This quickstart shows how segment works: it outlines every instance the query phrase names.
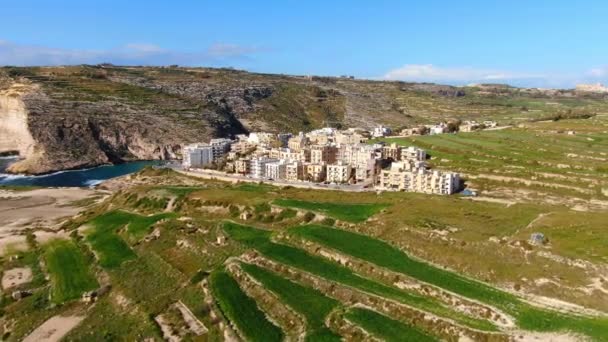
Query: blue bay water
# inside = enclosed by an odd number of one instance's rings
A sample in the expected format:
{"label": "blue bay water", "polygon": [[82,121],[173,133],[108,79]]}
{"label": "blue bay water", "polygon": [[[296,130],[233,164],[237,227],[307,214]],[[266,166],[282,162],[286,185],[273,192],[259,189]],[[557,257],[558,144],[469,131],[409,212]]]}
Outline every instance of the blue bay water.
{"label": "blue bay water", "polygon": [[0,185],[23,186],[65,187],[84,187],[93,186],[105,180],[112,178],[121,176],[139,171],[147,166],[154,165],[159,165],[161,161],[139,161],[113,165],[107,165],[86,169],[62,171],[45,175],[36,176],[16,175],[8,174],[4,173],[5,169],[11,164],[17,160],[16,158],[2,157],[0,160]]}

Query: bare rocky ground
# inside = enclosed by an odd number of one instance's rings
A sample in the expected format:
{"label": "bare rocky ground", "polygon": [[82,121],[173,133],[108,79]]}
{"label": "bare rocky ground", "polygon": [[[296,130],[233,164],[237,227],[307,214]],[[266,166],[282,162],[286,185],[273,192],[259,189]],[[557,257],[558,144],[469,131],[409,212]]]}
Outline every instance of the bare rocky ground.
{"label": "bare rocky ground", "polygon": [[50,239],[65,237],[57,228],[63,221],[76,215],[83,209],[79,202],[85,200],[107,195],[106,193],[91,189],[77,188],[43,188],[24,191],[6,190],[0,189],[0,255],[11,251],[27,249],[26,236],[26,231],[31,231],[41,243]]}

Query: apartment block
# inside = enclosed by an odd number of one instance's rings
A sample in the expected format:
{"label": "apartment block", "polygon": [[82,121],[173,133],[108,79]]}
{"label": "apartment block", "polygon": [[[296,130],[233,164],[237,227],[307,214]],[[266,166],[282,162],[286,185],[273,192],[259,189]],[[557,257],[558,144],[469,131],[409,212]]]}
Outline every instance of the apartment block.
{"label": "apartment block", "polygon": [[252,173],[251,172],[251,161],[248,159],[239,159],[234,162],[235,166],[235,172],[239,174],[243,174],[243,175]]}
{"label": "apartment block", "polygon": [[304,179],[308,181],[315,182],[321,182],[325,181],[326,173],[326,165],[320,164],[309,163],[304,165]]}
{"label": "apartment block", "polygon": [[[407,160],[422,161],[426,161],[427,155],[425,150],[413,146],[409,146],[409,147],[401,149],[401,156],[400,160]],[[395,160],[399,160],[400,159],[393,159]]]}
{"label": "apartment block", "polygon": [[319,145],[313,146],[310,150],[310,159],[311,163],[315,164],[326,163],[330,164],[336,162],[337,150],[336,146],[330,145]]}
{"label": "apartment block", "polygon": [[302,162],[296,161],[295,162],[287,163],[286,166],[286,174],[285,179],[289,181],[297,181],[304,180],[304,165]]}
{"label": "apartment block", "polygon": [[436,170],[431,171],[424,168],[419,168],[408,170],[403,168],[404,163],[393,163],[390,169],[382,170],[379,176],[378,183],[379,187],[384,189],[401,191],[426,193],[433,194],[452,194],[458,190],[460,179],[458,173],[444,172]]}
{"label": "apartment block", "polygon": [[286,166],[285,162],[281,160],[282,161],[270,162],[265,165],[265,177],[271,180],[282,180],[286,179]]}
{"label": "apartment block", "polygon": [[250,175],[254,178],[265,178],[266,176],[266,164],[279,161],[276,159],[261,156],[263,157],[258,157],[251,159],[250,170]]}
{"label": "apartment block", "polygon": [[183,147],[183,155],[182,164],[185,169],[196,168],[202,168],[208,166],[212,164],[214,160],[213,147],[207,144],[193,144]]}
{"label": "apartment block", "polygon": [[327,165],[326,169],[326,181],[332,183],[341,184],[346,183],[350,180],[352,173],[352,167],[348,164],[341,162],[335,164]]}
{"label": "apartment block", "polygon": [[383,147],[381,151],[382,155],[382,159],[389,159],[395,161],[401,160],[402,148],[395,143]]}

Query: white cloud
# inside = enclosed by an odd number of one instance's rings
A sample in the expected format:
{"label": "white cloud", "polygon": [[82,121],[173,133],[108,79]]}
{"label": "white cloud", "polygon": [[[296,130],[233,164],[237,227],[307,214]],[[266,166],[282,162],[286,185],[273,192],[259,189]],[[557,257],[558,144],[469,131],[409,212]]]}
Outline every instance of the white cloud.
{"label": "white cloud", "polygon": [[200,65],[205,64],[210,65],[219,64],[249,59],[256,53],[263,50],[257,48],[232,44],[218,43],[200,51],[177,51],[163,48],[157,45],[145,43],[132,43],[116,48],[103,50],[87,49],[75,49],[55,48],[42,46],[19,44],[4,40],[0,40],[0,65],[14,65],[18,66],[39,65],[60,65],[83,64],[94,64],[106,62],[122,65],[165,65],[169,64],[192,65]]}
{"label": "white cloud", "polygon": [[599,67],[590,69],[587,74],[591,77],[594,78],[603,78],[608,77],[608,66],[602,66],[604,67]]}
{"label": "white cloud", "polygon": [[465,83],[489,81],[497,81],[518,80],[543,78],[543,75],[511,72],[498,70],[479,69],[470,67],[440,67],[429,64],[409,64],[404,66],[390,71],[384,75],[384,79],[424,82],[442,82],[463,84]]}
{"label": "white cloud", "polygon": [[594,83],[601,82],[606,83],[608,80],[608,66],[597,67],[584,71],[574,72],[576,71],[530,73],[524,72],[493,69],[487,69],[468,67],[441,67],[430,64],[409,64],[396,69],[390,70],[381,78],[389,80],[398,80],[416,82],[428,82],[459,85],[474,83],[503,83],[516,86],[548,88],[573,88],[576,84],[585,83]]}

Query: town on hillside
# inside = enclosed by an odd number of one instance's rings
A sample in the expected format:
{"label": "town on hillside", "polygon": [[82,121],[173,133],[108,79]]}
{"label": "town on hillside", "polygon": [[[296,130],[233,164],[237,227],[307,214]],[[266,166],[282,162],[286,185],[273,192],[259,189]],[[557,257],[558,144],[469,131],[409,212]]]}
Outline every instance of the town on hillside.
{"label": "town on hillside", "polygon": [[[432,194],[449,195],[461,190],[461,179],[459,173],[432,169],[427,165],[427,152],[414,146],[406,147],[378,142],[373,144],[366,142],[371,138],[380,138],[391,135],[391,129],[380,125],[371,131],[353,128],[342,130],[328,127],[294,135],[290,133],[281,133],[255,132],[248,135],[238,135],[233,139],[223,138],[211,139],[209,143],[196,143],[183,147],[183,170],[198,172],[211,169],[248,179],[273,182],[341,185],[343,189],[355,185],[360,189],[416,192]],[[401,130],[399,135],[438,134],[453,132],[459,130],[468,131],[496,126],[495,122],[478,123],[474,122],[459,123],[454,127],[454,123],[445,123]]]}

